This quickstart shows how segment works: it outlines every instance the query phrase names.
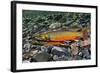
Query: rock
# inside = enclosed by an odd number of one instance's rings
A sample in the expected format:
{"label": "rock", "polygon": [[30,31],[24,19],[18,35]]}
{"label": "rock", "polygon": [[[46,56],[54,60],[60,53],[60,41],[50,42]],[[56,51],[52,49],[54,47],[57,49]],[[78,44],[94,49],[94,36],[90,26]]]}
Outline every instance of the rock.
{"label": "rock", "polygon": [[50,29],[54,29],[59,28],[63,25],[60,23],[52,23],[49,27]]}
{"label": "rock", "polygon": [[23,63],[30,63],[30,61],[28,60],[24,60]]}
{"label": "rock", "polygon": [[83,58],[88,59],[90,59],[91,58],[89,53],[88,49],[84,49],[82,50]]}
{"label": "rock", "polygon": [[77,55],[78,53],[79,48],[77,47],[71,49],[72,53],[72,55]]}
{"label": "rock", "polygon": [[37,60],[33,58],[31,58],[30,62],[37,62]]}
{"label": "rock", "polygon": [[39,53],[34,56],[33,57],[36,61],[40,62],[44,62],[49,60],[50,56],[48,53]]}
{"label": "rock", "polygon": [[54,46],[52,49],[52,51],[55,50],[62,52],[68,51],[63,47]]}
{"label": "rock", "polygon": [[31,46],[31,44],[27,42],[28,43],[24,44],[24,48],[28,48],[28,50]]}
{"label": "rock", "polygon": [[30,52],[30,56],[32,56],[36,55],[39,51],[40,50],[31,50]]}
{"label": "rock", "polygon": [[71,51],[69,50],[70,48],[59,47],[55,46],[56,47],[53,47],[51,52],[54,56],[53,55],[53,59],[59,61],[70,60],[71,55]]}
{"label": "rock", "polygon": [[57,55],[54,55],[53,58],[53,60],[57,61],[59,59]]}
{"label": "rock", "polygon": [[71,45],[71,49],[72,55],[77,55],[79,51],[79,48],[76,42],[73,42]]}
{"label": "rock", "polygon": [[41,52],[47,52],[47,48],[45,46],[41,46]]}

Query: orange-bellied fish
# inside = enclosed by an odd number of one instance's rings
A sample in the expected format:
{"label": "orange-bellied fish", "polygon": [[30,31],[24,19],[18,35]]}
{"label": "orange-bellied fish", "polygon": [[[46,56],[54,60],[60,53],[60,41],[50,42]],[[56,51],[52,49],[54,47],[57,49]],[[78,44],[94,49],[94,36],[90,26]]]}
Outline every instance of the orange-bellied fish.
{"label": "orange-bellied fish", "polygon": [[76,40],[80,39],[83,35],[83,33],[82,32],[78,32],[74,31],[76,32],[68,31],[51,31],[53,32],[42,33],[37,35],[36,38],[42,41],[48,42],[47,43],[47,44],[58,45],[64,43],[66,41],[72,40]]}

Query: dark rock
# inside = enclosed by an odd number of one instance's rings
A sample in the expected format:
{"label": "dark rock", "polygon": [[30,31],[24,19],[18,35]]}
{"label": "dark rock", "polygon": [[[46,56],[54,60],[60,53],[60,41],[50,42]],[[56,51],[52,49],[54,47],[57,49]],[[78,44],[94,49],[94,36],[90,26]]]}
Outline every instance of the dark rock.
{"label": "dark rock", "polygon": [[39,53],[34,56],[33,57],[36,61],[40,62],[44,62],[49,60],[50,56],[48,53]]}

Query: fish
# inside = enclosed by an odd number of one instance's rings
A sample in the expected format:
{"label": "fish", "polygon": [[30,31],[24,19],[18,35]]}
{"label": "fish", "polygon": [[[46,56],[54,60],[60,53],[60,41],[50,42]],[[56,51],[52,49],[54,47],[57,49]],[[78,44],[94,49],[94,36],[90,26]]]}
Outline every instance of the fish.
{"label": "fish", "polygon": [[78,32],[74,31],[76,32],[72,31],[54,31],[50,32],[46,32],[42,33],[36,35],[35,38],[39,41],[48,42],[45,44],[52,45],[60,45],[58,44],[62,45],[60,44],[65,45],[64,43],[65,41],[69,41],[74,40],[72,41],[79,40],[82,36],[83,38],[83,32],[79,31],[81,32],[76,31]]}
{"label": "fish", "polygon": [[54,31],[52,32],[42,33],[36,36],[37,37],[42,40],[46,40],[59,41],[63,41],[68,40],[66,41],[71,40],[76,40],[83,36],[83,33],[81,32],[77,32],[63,31]]}

